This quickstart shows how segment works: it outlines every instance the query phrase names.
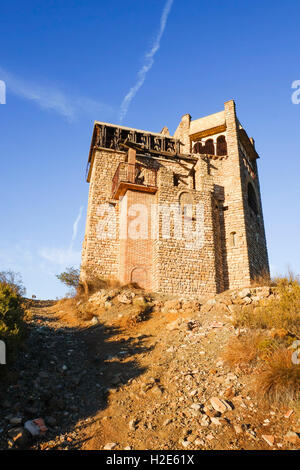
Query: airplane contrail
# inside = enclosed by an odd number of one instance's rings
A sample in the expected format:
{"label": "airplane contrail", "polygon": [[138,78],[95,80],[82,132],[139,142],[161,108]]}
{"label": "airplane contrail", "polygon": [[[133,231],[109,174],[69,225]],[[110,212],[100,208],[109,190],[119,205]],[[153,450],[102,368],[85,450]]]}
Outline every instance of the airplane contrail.
{"label": "airplane contrail", "polygon": [[149,52],[145,53],[145,59],[144,64],[138,72],[137,76],[137,80],[135,84],[129,91],[125,96],[121,104],[120,111],[120,122],[122,122],[127,113],[130,104],[132,100],[135,96],[138,91],[142,86],[146,78],[147,73],[153,65],[154,61],[154,57],[156,53],[159,49],[162,36],[164,32],[169,14],[174,0],[167,0],[164,7],[161,17],[160,22],[160,28],[153,45]]}
{"label": "airplane contrail", "polygon": [[81,206],[77,217],[74,222],[73,227],[72,240],[71,238],[70,250],[72,250],[74,241],[75,241],[77,234],[78,229],[78,225],[82,215],[83,207],[84,206]]}

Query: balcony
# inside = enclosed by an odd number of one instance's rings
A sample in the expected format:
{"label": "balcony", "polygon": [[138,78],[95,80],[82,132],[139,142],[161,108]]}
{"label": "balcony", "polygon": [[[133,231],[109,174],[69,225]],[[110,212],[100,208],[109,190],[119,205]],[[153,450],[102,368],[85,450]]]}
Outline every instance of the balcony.
{"label": "balcony", "polygon": [[112,199],[119,199],[119,197],[124,195],[127,189],[151,193],[155,193],[157,189],[157,170],[148,168],[140,164],[134,164],[125,162],[121,162],[118,166],[112,181]]}

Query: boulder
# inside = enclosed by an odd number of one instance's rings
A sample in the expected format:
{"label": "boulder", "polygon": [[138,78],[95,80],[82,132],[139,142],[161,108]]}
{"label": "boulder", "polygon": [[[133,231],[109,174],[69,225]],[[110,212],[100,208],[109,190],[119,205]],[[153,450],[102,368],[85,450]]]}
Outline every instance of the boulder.
{"label": "boulder", "polygon": [[132,302],[132,300],[135,295],[133,292],[125,292],[127,291],[123,292],[117,296],[117,300],[121,303],[126,304],[131,304]]}
{"label": "boulder", "polygon": [[199,311],[201,306],[199,302],[193,301],[182,301],[182,305],[181,306],[182,310],[187,311],[197,312]]}
{"label": "boulder", "polygon": [[245,288],[239,292],[238,295],[241,299],[244,299],[246,297],[250,297],[251,295],[251,290],[249,288]]}
{"label": "boulder", "polygon": [[167,330],[172,331],[180,328],[180,326],[182,323],[182,319],[179,318],[174,321],[168,324],[166,327]]}
{"label": "boulder", "polygon": [[262,438],[267,442],[269,446],[273,446],[275,441],[275,439],[273,435],[262,435]]}
{"label": "boulder", "polygon": [[296,445],[300,445],[300,434],[292,431],[289,431],[285,436],[285,440],[290,443]]}
{"label": "boulder", "polygon": [[107,443],[103,448],[103,450],[113,450],[117,445],[117,443]]}
{"label": "boulder", "polygon": [[163,312],[167,312],[180,310],[181,308],[181,302],[178,300],[168,300],[170,301],[166,301],[163,308]]}
{"label": "boulder", "polygon": [[271,288],[268,286],[264,286],[260,287],[257,287],[255,290],[256,295],[260,297],[260,298],[264,298],[269,297],[269,296],[271,292]]}
{"label": "boulder", "polygon": [[223,413],[228,410],[231,410],[232,408],[230,404],[224,400],[221,399],[217,397],[212,397],[210,400],[210,402],[213,408],[217,411],[221,413]]}

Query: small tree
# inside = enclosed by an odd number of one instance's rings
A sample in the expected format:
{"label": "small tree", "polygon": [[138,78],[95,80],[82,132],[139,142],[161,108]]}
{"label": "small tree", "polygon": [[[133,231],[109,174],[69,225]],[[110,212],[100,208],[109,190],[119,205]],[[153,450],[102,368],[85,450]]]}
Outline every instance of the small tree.
{"label": "small tree", "polygon": [[77,288],[79,284],[80,272],[80,270],[73,267],[68,267],[70,268],[66,268],[66,270],[60,274],[55,276],[60,280],[60,281],[68,287],[73,288]]}
{"label": "small tree", "polygon": [[23,284],[22,277],[20,273],[12,271],[13,270],[9,270],[7,271],[1,271],[0,274],[0,284],[7,285],[18,295],[22,297],[24,297],[26,293],[26,289]]}

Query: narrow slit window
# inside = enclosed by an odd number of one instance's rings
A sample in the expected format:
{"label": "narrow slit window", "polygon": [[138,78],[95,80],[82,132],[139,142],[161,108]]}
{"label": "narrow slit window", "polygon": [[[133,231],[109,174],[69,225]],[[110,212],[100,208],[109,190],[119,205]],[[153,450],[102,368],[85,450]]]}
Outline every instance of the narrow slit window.
{"label": "narrow slit window", "polygon": [[230,242],[231,246],[235,247],[236,245],[236,232],[231,232],[230,235]]}

